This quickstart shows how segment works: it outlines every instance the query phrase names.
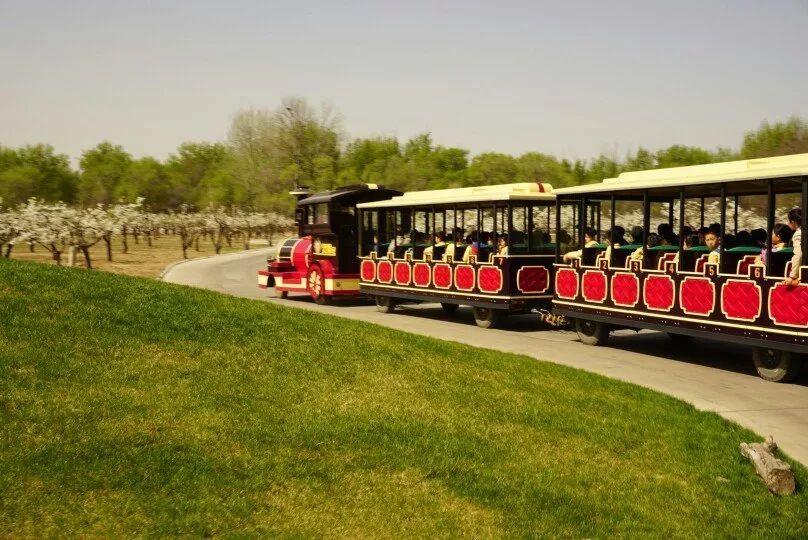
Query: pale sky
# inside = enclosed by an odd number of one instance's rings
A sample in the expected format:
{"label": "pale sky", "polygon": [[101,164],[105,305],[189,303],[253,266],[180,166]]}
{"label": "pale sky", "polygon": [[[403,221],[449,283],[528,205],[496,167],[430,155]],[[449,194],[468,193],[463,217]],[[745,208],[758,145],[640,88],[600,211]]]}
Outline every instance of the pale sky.
{"label": "pale sky", "polygon": [[72,157],[108,138],[137,156],[150,155],[163,159],[182,142],[224,140],[234,112],[249,107],[275,109],[286,95],[305,97],[313,106],[327,100],[342,114],[344,131],[355,137],[386,135],[405,139],[428,130],[441,145],[517,154],[535,150],[573,159],[625,153],[640,144],[653,149],[677,143],[707,147],[739,146],[744,132],[766,119],[777,121],[795,114],[808,117],[808,55],[805,38],[808,21],[808,0],[748,1],[560,1],[256,2],[36,1],[0,0],[0,144],[13,146],[44,141]]}

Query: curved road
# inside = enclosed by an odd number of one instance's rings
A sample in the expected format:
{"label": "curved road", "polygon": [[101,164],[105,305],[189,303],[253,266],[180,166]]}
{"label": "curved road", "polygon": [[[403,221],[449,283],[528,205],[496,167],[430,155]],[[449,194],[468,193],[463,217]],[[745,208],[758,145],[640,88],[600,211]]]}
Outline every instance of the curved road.
{"label": "curved road", "polygon": [[235,296],[270,301],[287,306],[301,308],[374,323],[405,331],[528,356],[586,370],[644,386],[682,399],[703,410],[713,411],[762,435],[771,434],[783,450],[796,460],[808,465],[808,372],[795,384],[777,384],[764,381],[755,374],[749,349],[707,340],[695,340],[683,347],[675,347],[665,334],[654,332],[621,331],[611,335],[609,347],[589,347],[578,343],[575,332],[542,328],[534,316],[522,315],[507,318],[501,329],[485,330],[475,327],[470,309],[462,308],[448,320],[438,304],[401,306],[395,314],[380,314],[371,303],[360,300],[345,301],[333,306],[318,306],[305,296],[291,296],[286,300],[272,298],[271,290],[257,288],[257,270],[265,268],[267,256],[273,247],[248,252],[188,261],[168,268],[162,277],[165,281],[210,289]]}

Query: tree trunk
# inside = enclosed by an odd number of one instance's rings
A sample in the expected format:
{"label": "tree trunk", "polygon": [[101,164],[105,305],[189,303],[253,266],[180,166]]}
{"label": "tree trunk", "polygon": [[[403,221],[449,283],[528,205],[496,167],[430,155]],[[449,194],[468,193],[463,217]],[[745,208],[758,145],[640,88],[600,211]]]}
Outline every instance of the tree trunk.
{"label": "tree trunk", "polygon": [[[107,259],[110,263],[113,259],[112,256],[111,239],[111,235],[104,234],[103,239],[106,245],[107,257]],[[84,250],[84,248],[81,249]]]}
{"label": "tree trunk", "polygon": [[152,247],[152,235],[150,234],[148,234],[146,235],[148,247]]}
{"label": "tree trunk", "polygon": [[125,227],[122,227],[122,237],[123,249],[123,253],[126,254],[128,253],[128,240],[127,227],[123,226]]}
{"label": "tree trunk", "polygon": [[84,256],[85,260],[85,264],[86,268],[91,270],[92,266],[89,249],[87,246],[81,246],[81,250]]}
{"label": "tree trunk", "polygon": [[200,250],[200,238],[197,236],[194,243],[195,251],[199,252]]}
{"label": "tree trunk", "polygon": [[30,253],[34,253],[35,251],[35,246],[34,242],[29,242],[29,251]]}
{"label": "tree trunk", "polygon": [[763,443],[740,443],[741,454],[749,459],[753,464],[757,473],[763,480],[770,492],[779,495],[790,495],[794,493],[796,488],[796,483],[794,475],[789,465],[776,457],[773,452],[778,448],[771,436],[767,436]]}
{"label": "tree trunk", "polygon": [[136,245],[139,245],[139,233],[138,235],[137,231],[133,231],[132,235],[134,239]]}
{"label": "tree trunk", "polygon": [[61,266],[61,253],[55,244],[51,244],[51,248],[52,256],[53,260],[55,261],[57,265]]}
{"label": "tree trunk", "polygon": [[9,243],[8,245],[7,243],[5,254],[5,258],[10,258],[10,255],[12,251],[14,245]]}

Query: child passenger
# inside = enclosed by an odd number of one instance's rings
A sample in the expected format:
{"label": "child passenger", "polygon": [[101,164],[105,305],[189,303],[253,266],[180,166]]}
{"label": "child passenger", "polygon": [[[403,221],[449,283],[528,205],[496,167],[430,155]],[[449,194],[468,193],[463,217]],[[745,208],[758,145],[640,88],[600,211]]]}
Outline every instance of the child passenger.
{"label": "child passenger", "polygon": [[[779,223],[774,226],[771,234],[772,240],[772,246],[771,251],[774,253],[782,250],[792,238],[793,232],[786,224]],[[765,246],[758,257],[756,257],[755,264],[766,264],[767,251]]]}
{"label": "child passenger", "polygon": [[[584,230],[584,247],[588,248],[593,247],[597,244],[597,231],[593,228],[590,227]],[[570,252],[563,255],[563,260],[566,262],[570,262],[572,259],[581,258],[584,250],[576,250],[571,252]]]}

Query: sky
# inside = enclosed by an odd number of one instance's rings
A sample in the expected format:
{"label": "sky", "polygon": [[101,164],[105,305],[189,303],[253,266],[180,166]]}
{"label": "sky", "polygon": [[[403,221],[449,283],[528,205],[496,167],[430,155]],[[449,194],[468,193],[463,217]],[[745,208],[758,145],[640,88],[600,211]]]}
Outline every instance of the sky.
{"label": "sky", "polygon": [[174,2],[95,0],[45,1],[0,0],[0,145],[12,146],[45,142],[74,158],[105,139],[121,145],[135,156],[167,157],[183,141],[224,141],[234,113],[245,108],[277,109],[284,97],[299,96],[316,106],[326,102],[340,112],[343,130],[352,137],[395,136],[402,140],[429,131],[437,144],[469,149],[473,155],[491,150],[515,155],[534,150],[570,159],[589,159],[602,153],[620,159],[640,145],[653,150],[675,144],[739,148],[744,133],[767,119],[775,122],[797,114],[808,118],[808,57],[804,38],[808,24],[808,0],[734,1],[485,1],[331,2],[216,1]]}

